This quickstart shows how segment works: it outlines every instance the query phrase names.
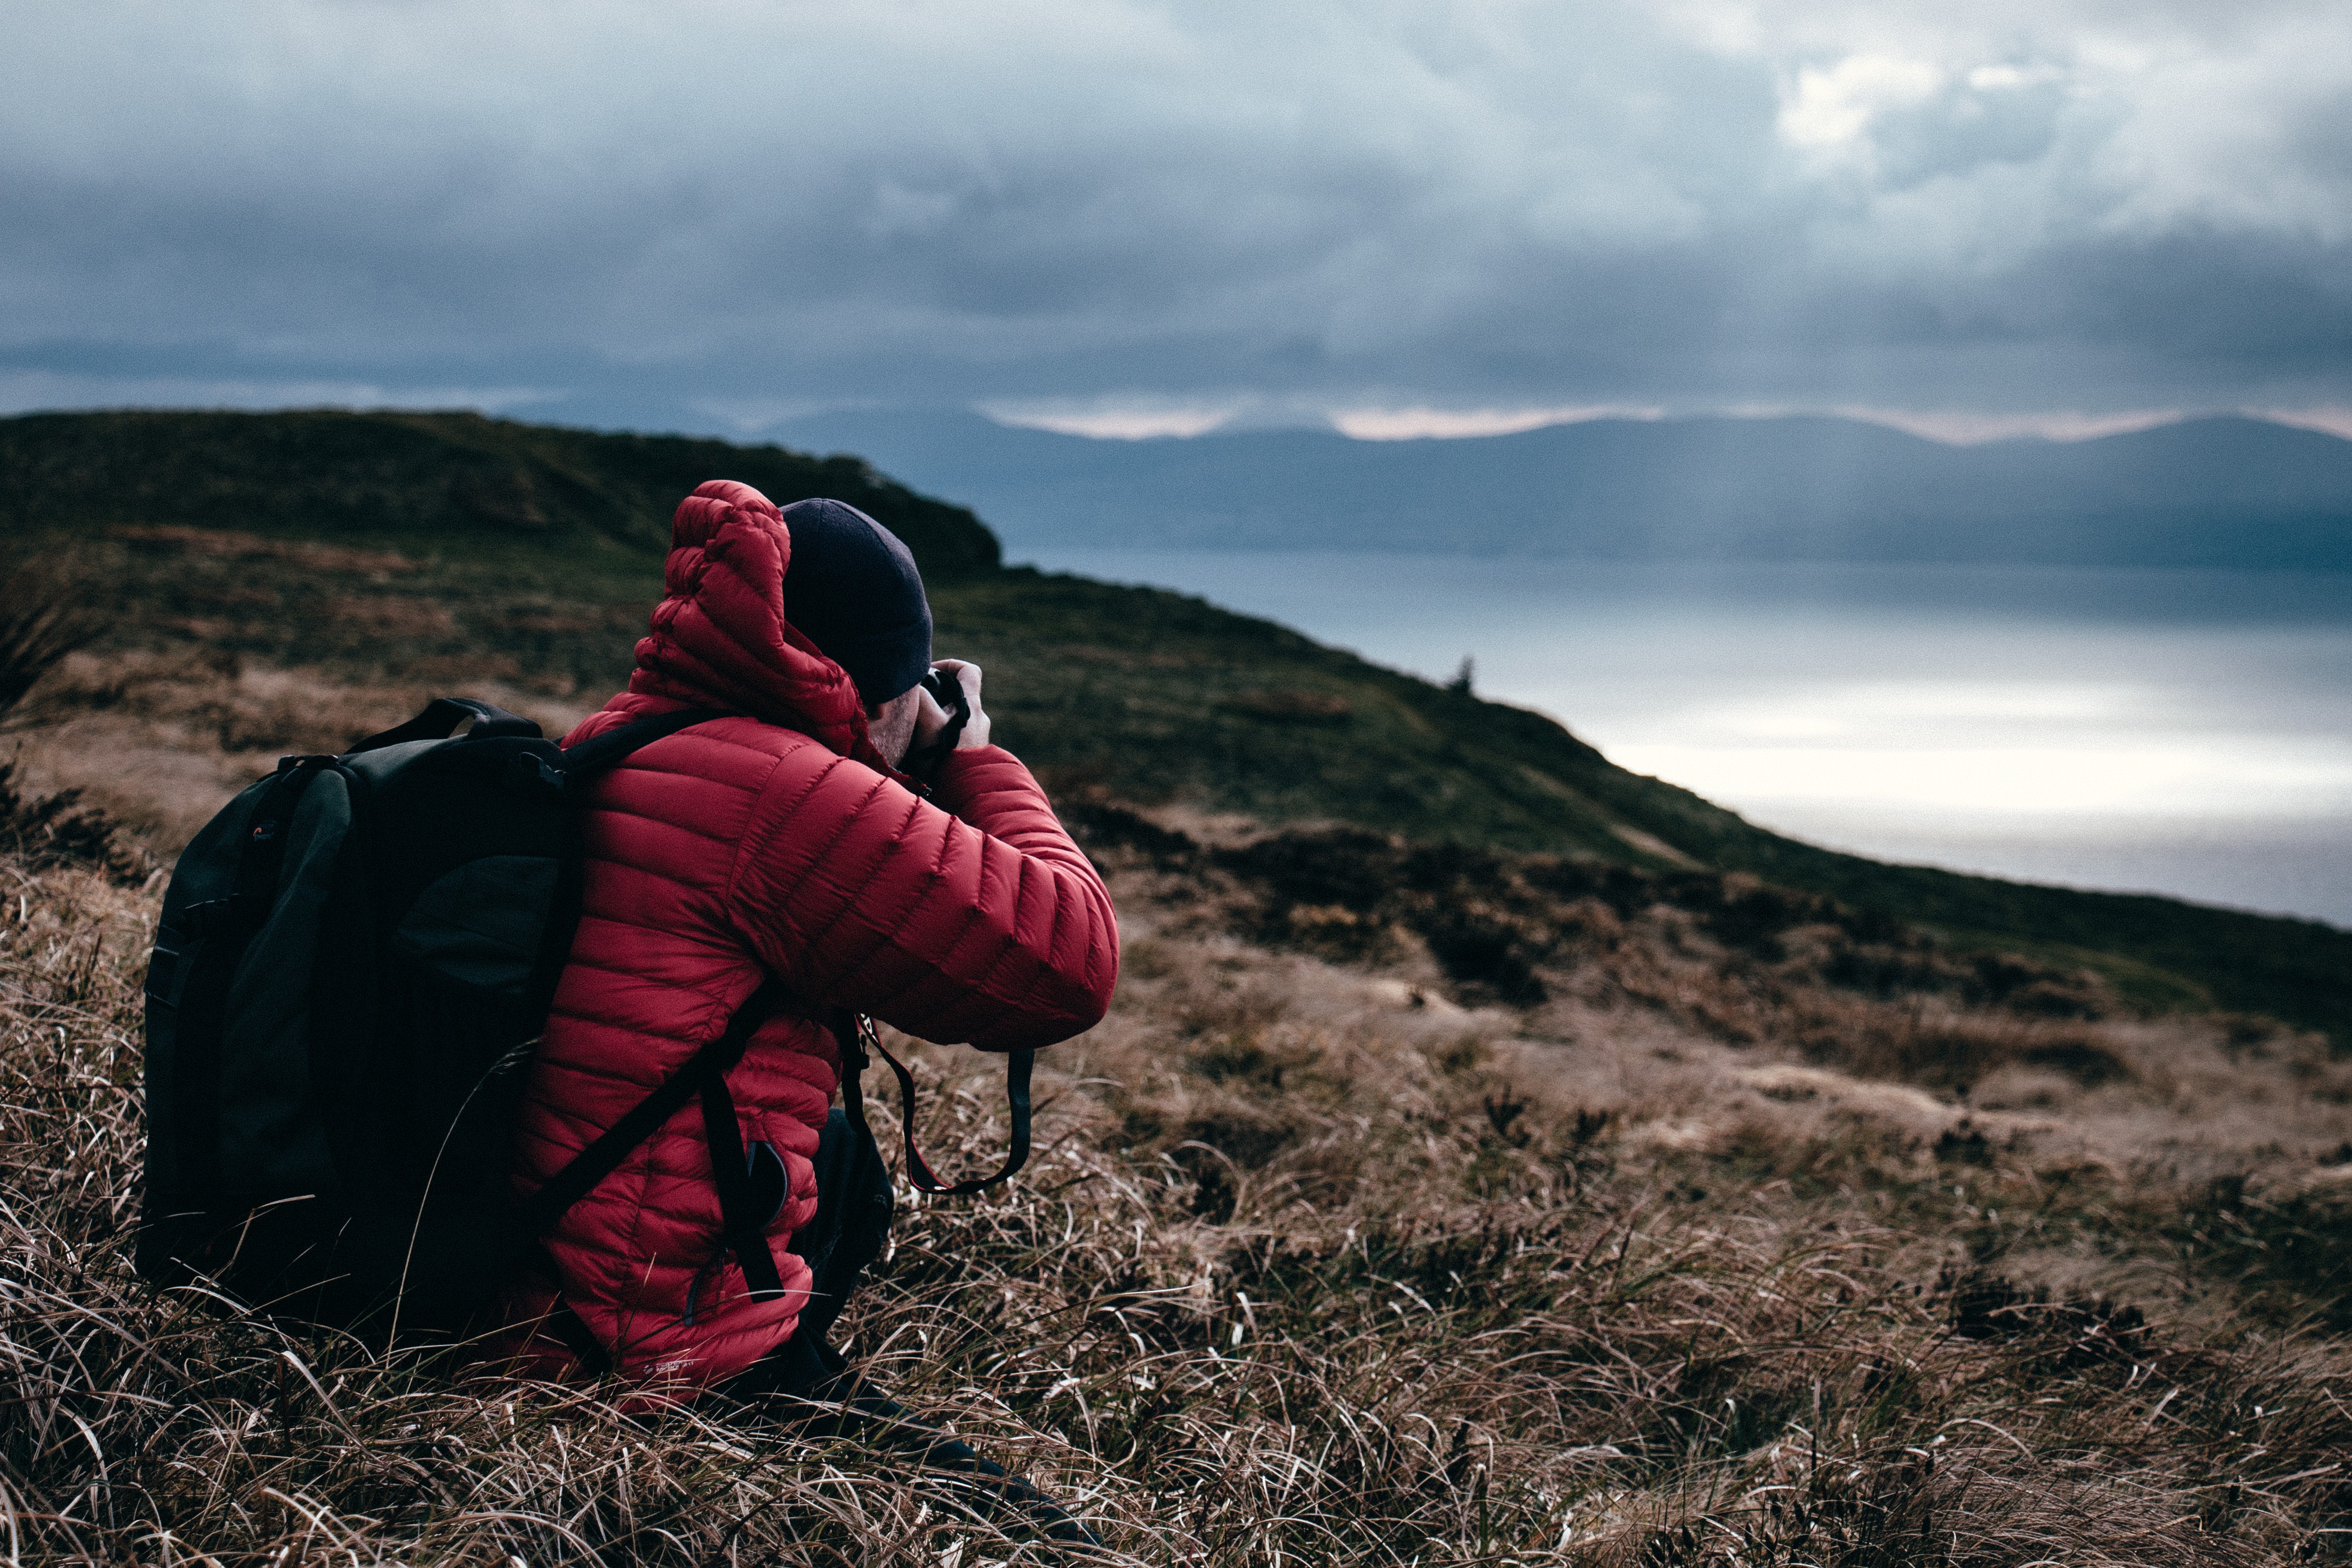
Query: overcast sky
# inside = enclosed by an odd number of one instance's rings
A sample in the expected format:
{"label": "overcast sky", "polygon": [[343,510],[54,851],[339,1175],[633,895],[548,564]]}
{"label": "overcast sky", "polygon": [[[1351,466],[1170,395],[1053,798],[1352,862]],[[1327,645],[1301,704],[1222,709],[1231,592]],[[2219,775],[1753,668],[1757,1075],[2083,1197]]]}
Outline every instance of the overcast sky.
{"label": "overcast sky", "polygon": [[964,404],[1076,427],[1133,432],[1326,415],[1362,435],[1488,429],[1587,410],[1861,409],[1952,436],[2114,428],[2185,409],[2275,409],[2352,434],[2352,28],[2341,0],[1550,0],[1547,3],[770,0],[0,0],[0,406],[463,403],[577,422],[744,431],[824,406]]}

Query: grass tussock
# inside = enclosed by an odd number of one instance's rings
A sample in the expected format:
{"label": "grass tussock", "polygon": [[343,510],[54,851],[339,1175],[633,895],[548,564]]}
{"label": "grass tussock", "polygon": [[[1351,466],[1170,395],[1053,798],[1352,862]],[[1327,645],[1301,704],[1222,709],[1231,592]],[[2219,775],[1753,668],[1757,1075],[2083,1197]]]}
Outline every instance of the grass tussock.
{"label": "grass tussock", "polygon": [[[108,625],[69,564],[42,561],[14,552],[0,554],[0,735],[21,734],[52,722],[82,706],[78,694],[63,695],[69,684],[54,679],[71,657],[100,637]],[[142,879],[152,871],[152,858],[122,838],[118,823],[75,787],[45,795],[29,793],[20,773],[21,742],[15,753],[0,763],[0,851],[34,868],[82,864],[98,866],[123,882]]]}
{"label": "grass tussock", "polygon": [[26,700],[66,657],[97,640],[108,629],[109,620],[97,610],[69,563],[44,561],[18,549],[0,552],[0,733],[17,732],[44,721],[53,715],[44,705]]}
{"label": "grass tussock", "polygon": [[[1011,1194],[907,1205],[892,1256],[846,1323],[851,1349],[883,1385],[1060,1496],[1104,1533],[1112,1561],[1256,1564],[2245,1564],[2340,1560],[2352,1521],[2352,1360],[2341,1340],[2348,1128],[2337,1063],[2305,1037],[2241,1020],[2053,1019],[1935,992],[1904,1000],[1818,980],[1741,1038],[1685,995],[1636,994],[1618,975],[1722,959],[1671,905],[1628,909],[1611,952],[1567,938],[1538,1005],[1486,1005],[1408,929],[1385,953],[1348,963],[1236,938],[1256,903],[1138,862],[1118,874],[1130,937],[1129,973],[1106,1026],[1049,1056],[1038,1158]],[[971,1515],[955,1494],[859,1445],[750,1430],[705,1413],[628,1414],[611,1387],[545,1388],[425,1348],[379,1359],[331,1337],[289,1335],[191,1292],[152,1294],[128,1271],[138,1131],[136,984],[154,900],[85,869],[0,869],[0,1126],[12,1181],[0,1222],[0,1524],[19,1561],[101,1563],[804,1563],[1045,1561],[1043,1546]],[[978,1163],[1002,1145],[1001,1089],[992,1061],[918,1049],[933,1156]],[[1820,1030],[1910,1006],[1909,1055],[1824,1059]],[[1967,1102],[1919,1066],[1932,1038],[1990,1041]],[[2123,1066],[2087,1074],[2032,1055],[2067,1040]]]}

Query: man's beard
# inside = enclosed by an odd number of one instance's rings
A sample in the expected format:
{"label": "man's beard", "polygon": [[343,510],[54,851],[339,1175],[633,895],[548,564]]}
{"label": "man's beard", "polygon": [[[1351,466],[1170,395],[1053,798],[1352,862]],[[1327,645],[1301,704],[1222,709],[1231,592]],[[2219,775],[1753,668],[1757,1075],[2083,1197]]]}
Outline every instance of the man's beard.
{"label": "man's beard", "polygon": [[877,751],[895,768],[901,763],[911,742],[920,710],[919,691],[912,690],[885,703],[868,718],[868,735]]}

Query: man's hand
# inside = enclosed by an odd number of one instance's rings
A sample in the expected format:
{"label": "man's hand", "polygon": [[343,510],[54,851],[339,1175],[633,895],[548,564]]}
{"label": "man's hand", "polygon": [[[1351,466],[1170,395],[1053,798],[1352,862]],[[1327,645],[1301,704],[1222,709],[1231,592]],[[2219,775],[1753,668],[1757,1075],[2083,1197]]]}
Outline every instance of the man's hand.
{"label": "man's hand", "polygon": [[[956,742],[956,750],[981,748],[990,744],[991,721],[981,704],[982,673],[981,667],[968,661],[949,659],[934,661],[933,668],[954,676],[969,706],[969,717]],[[919,700],[913,747],[919,752],[937,743],[951,717],[928,689],[919,687]]]}

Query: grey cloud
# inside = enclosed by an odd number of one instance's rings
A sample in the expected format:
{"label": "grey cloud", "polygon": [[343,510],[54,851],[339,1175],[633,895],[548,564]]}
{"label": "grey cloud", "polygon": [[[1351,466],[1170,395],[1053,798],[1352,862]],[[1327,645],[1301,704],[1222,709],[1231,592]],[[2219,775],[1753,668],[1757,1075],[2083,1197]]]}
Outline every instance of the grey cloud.
{"label": "grey cloud", "polygon": [[1882,179],[1889,188],[1909,189],[1940,176],[1962,175],[1990,163],[2029,163],[2048,154],[2060,140],[2066,94],[2055,80],[2042,79],[1980,89],[1961,81],[1948,86],[1930,105],[1886,115],[1875,136]]}
{"label": "grey cloud", "polygon": [[14,47],[0,74],[0,366],[96,381],[574,388],[586,406],[1247,392],[1313,400],[1663,399],[1696,407],[1757,398],[2037,408],[2349,395],[2352,52],[2321,4],[2246,6],[1989,5],[1965,26],[1927,6],[1651,7],[1641,4],[1171,5],[1040,0],[1023,6],[412,0],[93,4],[0,5]]}

